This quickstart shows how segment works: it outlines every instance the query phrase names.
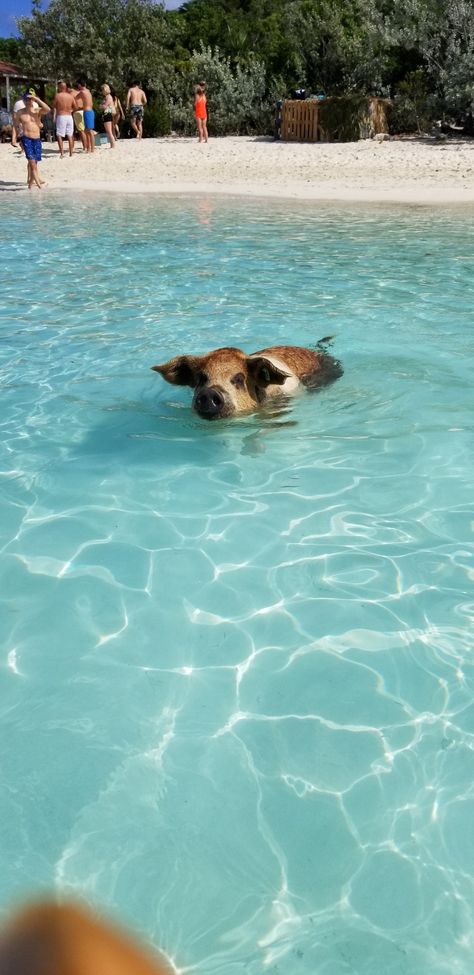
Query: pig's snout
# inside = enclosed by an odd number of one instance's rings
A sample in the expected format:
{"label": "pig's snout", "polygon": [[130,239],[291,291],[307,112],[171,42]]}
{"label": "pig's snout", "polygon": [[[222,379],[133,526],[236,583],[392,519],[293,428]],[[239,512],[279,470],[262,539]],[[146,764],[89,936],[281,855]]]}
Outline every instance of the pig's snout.
{"label": "pig's snout", "polygon": [[217,389],[209,387],[199,392],[195,399],[195,408],[201,417],[211,419],[219,416],[223,409],[224,405],[224,397]]}

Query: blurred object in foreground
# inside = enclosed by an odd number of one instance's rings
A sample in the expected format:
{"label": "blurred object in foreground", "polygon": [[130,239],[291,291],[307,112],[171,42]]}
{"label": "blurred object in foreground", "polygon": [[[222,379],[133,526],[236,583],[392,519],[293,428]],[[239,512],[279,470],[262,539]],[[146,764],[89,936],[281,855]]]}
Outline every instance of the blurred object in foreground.
{"label": "blurred object in foreground", "polygon": [[0,975],[171,975],[172,970],[164,960],[139,947],[111,925],[95,918],[83,908],[75,905],[62,905],[47,902],[30,905],[18,911],[3,928],[0,937]]}

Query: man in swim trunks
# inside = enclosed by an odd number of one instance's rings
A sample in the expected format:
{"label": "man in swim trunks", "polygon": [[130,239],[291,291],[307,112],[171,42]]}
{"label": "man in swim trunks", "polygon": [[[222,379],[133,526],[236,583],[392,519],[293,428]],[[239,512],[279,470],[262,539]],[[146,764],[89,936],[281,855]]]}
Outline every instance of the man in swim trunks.
{"label": "man in swim trunks", "polygon": [[143,91],[136,82],[128,91],[126,105],[127,109],[130,109],[130,120],[131,126],[135,133],[137,139],[141,139],[143,134],[143,127],[144,107],[147,103],[147,97]]}
{"label": "man in swim trunks", "polygon": [[[79,135],[83,150],[86,151],[85,125],[84,122],[84,113],[82,107],[76,109],[73,113],[73,119],[75,128]],[[76,105],[78,104],[79,89],[77,89],[68,82],[67,88],[68,92],[73,95]]]}
{"label": "man in swim trunks", "polygon": [[95,120],[95,113],[93,109],[93,101],[92,94],[83,81],[78,81],[78,93],[76,97],[76,102],[77,108],[82,110],[83,114],[85,133],[85,148],[86,152],[94,152],[95,146],[95,136],[94,132]]}
{"label": "man in swim trunks", "polygon": [[62,81],[58,83],[58,91],[53,102],[53,119],[56,129],[57,140],[59,145],[60,157],[64,159],[64,146],[63,139],[67,137],[69,148],[69,156],[72,156],[74,148],[74,141],[73,137],[74,129],[74,125],[72,113],[76,108],[76,103],[74,95],[70,92],[68,92],[66,83]]}
{"label": "man in swim trunks", "polygon": [[42,148],[40,134],[41,116],[51,111],[48,105],[29,89],[23,96],[24,108],[17,111],[17,122],[22,126],[22,142],[28,164],[27,175],[27,188],[32,189],[33,182],[40,190],[44,184],[38,174],[37,163],[42,159]]}

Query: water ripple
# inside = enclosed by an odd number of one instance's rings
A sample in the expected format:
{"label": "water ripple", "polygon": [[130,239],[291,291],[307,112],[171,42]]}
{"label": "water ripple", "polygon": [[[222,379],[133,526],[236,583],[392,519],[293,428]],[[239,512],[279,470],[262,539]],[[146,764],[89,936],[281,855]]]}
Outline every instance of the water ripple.
{"label": "water ripple", "polygon": [[[67,210],[54,196],[30,206],[22,200],[4,204],[0,232],[6,258],[1,270],[0,631],[4,867],[0,884],[1,903],[52,886],[99,902],[165,950],[180,971],[261,975],[261,971],[329,975],[470,975],[473,966],[474,738],[472,448],[472,237],[470,214],[418,210],[299,208],[279,203],[162,200],[115,198],[100,216],[87,196],[70,201]],[[190,391],[164,386],[148,368],[178,351],[197,352],[228,343],[252,349],[287,341],[309,345],[333,330],[345,377],[323,392],[232,422],[206,425],[190,412]],[[18,266],[27,297],[18,303]]]}

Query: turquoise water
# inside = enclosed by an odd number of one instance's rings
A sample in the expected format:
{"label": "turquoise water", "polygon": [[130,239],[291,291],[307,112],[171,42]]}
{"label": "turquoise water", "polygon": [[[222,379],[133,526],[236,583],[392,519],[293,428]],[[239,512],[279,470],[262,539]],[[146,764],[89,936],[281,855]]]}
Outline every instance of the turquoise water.
{"label": "turquoise water", "polygon": [[[473,215],[444,210],[325,208],[259,202],[50,196],[1,199],[1,412],[0,515],[1,905],[51,888],[87,898],[167,950],[179,968],[198,973],[314,975],[470,975],[474,966],[473,439]],[[323,392],[303,395],[280,411],[209,424],[190,413],[191,391],[167,385],[148,367],[179,352],[200,353],[227,343],[250,351],[276,343],[309,344],[332,333],[345,376]]]}

